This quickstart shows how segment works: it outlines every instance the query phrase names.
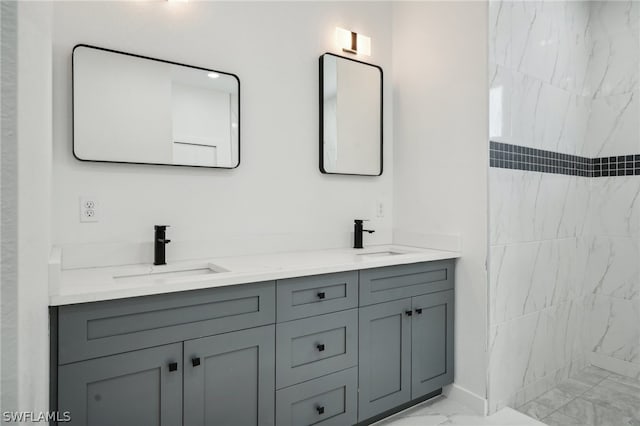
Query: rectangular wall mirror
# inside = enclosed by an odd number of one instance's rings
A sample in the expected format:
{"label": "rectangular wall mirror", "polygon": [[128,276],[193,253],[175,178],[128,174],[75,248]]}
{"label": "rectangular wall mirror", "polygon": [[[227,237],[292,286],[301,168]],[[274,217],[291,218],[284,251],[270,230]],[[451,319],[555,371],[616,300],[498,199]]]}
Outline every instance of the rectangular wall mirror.
{"label": "rectangular wall mirror", "polygon": [[78,160],[91,161],[224,168],[238,167],[240,160],[240,83],[238,77],[229,73],[180,64],[79,44],[73,50],[72,58],[73,80],[73,153]]}
{"label": "rectangular wall mirror", "polygon": [[320,57],[320,169],[322,173],[376,176],[381,175],[383,170],[382,138],[382,71],[380,67],[348,58],[326,53]]}

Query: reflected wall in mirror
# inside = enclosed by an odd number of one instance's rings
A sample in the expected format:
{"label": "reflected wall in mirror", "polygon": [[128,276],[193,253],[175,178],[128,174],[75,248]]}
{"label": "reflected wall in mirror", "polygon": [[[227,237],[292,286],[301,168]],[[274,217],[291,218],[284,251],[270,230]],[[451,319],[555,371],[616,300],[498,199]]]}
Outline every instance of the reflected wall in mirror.
{"label": "reflected wall in mirror", "polygon": [[240,83],[238,77],[233,74],[144,57],[86,45],[77,45],[73,51],[73,154],[79,160],[90,161],[225,168],[238,167],[240,160]]}
{"label": "reflected wall in mirror", "polygon": [[378,66],[327,53],[320,57],[320,169],[322,173],[378,176],[382,174],[383,167],[382,146],[382,69]]}

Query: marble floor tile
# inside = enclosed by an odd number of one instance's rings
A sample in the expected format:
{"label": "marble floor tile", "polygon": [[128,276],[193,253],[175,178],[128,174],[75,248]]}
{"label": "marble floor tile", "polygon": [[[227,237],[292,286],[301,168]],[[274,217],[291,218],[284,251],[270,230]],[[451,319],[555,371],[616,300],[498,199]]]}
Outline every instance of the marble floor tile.
{"label": "marble floor tile", "polygon": [[545,423],[550,426],[640,426],[640,380],[622,376],[613,373],[593,366],[589,366],[579,371],[570,378],[560,383],[556,387],[525,405],[521,406],[518,410]]}
{"label": "marble floor tile", "polygon": [[519,411],[535,419],[540,420],[552,413],[554,409],[542,404],[535,400],[534,400],[518,408],[518,412]]}
{"label": "marble floor tile", "polygon": [[578,420],[560,413],[559,412],[555,412],[542,420],[546,425],[551,426],[587,426]]}
{"label": "marble floor tile", "polygon": [[534,419],[508,407],[506,407],[491,416],[467,415],[458,415],[450,416],[448,421],[442,425],[465,426],[543,426],[544,424],[539,421]]}
{"label": "marble floor tile", "polygon": [[464,405],[441,396],[404,411],[374,424],[377,426],[424,426],[441,425],[464,426],[544,426],[544,424],[524,414],[507,407],[490,416],[481,416],[473,413],[473,411]]}
{"label": "marble floor tile", "polygon": [[589,366],[579,372],[536,399],[522,406],[516,411],[508,407],[490,416],[481,416],[474,414],[472,410],[460,403],[442,396],[438,397],[376,423],[376,426],[429,426],[433,425],[474,426],[541,426],[545,424],[551,426],[640,426],[640,380],[621,376],[596,367]]}
{"label": "marble floor tile", "polygon": [[605,370],[593,366],[589,366],[572,375],[571,378],[577,381],[584,383],[588,385],[594,386],[598,384],[603,380],[608,377],[610,373]]}
{"label": "marble floor tile", "polygon": [[583,425],[600,426],[615,426],[638,425],[640,421],[636,421],[631,417],[623,415],[619,410],[611,406],[591,401],[578,397],[562,407],[557,412],[579,420]]}
{"label": "marble floor tile", "polygon": [[614,381],[609,379],[605,379],[598,385],[583,394],[581,398],[593,402],[607,405],[618,410],[626,416],[631,417],[636,419],[640,419],[640,389]]}
{"label": "marble floor tile", "polygon": [[584,393],[593,387],[592,385],[589,385],[583,382],[578,381],[570,378],[557,385],[557,388],[575,397],[580,395]]}
{"label": "marble floor tile", "polygon": [[538,397],[534,401],[541,405],[548,407],[550,411],[554,411],[563,405],[575,398],[575,395],[564,391],[556,387]]}

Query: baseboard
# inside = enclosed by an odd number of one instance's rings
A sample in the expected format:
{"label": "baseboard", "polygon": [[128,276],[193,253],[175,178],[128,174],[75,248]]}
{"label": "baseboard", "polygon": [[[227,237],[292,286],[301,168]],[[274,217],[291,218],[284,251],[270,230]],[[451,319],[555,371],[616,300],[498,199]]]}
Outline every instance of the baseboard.
{"label": "baseboard", "polygon": [[640,364],[633,363],[597,353],[593,352],[588,354],[588,358],[591,365],[604,369],[623,376],[634,378],[640,378]]}
{"label": "baseboard", "polygon": [[362,421],[358,422],[355,426],[368,426],[381,421],[384,423],[391,418],[415,406],[416,405],[436,397],[442,394],[443,390],[444,389],[440,388],[428,394],[405,403],[379,414]]}
{"label": "baseboard", "polygon": [[448,399],[456,401],[472,409],[477,415],[487,416],[488,400],[456,384],[454,384],[443,387],[443,393]]}

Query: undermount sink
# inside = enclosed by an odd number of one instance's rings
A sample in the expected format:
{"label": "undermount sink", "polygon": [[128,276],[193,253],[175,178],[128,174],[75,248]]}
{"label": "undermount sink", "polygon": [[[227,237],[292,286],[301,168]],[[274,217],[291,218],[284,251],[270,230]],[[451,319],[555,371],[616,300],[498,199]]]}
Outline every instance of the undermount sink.
{"label": "undermount sink", "polygon": [[210,264],[199,266],[190,266],[189,268],[179,269],[167,269],[166,265],[160,268],[153,266],[148,272],[140,273],[134,273],[118,275],[114,275],[113,278],[117,283],[138,282],[144,281],[169,282],[190,277],[199,277],[226,272],[229,272],[227,270],[211,263]]}
{"label": "undermount sink", "polygon": [[390,256],[406,254],[406,252],[395,251],[391,250],[384,250],[380,251],[364,253],[359,253],[358,256],[367,257],[386,257]]}

